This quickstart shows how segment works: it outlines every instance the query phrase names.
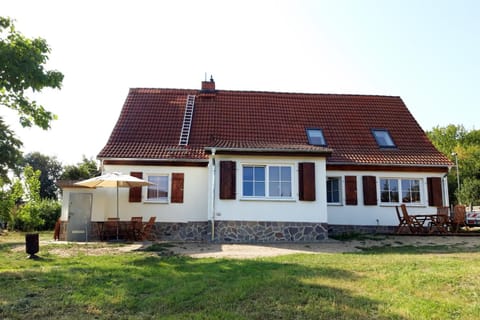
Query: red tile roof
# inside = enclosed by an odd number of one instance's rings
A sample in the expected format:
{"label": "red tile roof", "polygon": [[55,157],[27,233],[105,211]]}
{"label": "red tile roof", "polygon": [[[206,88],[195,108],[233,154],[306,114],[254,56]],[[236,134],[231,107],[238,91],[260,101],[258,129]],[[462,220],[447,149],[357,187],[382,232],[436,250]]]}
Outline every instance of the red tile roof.
{"label": "red tile roof", "polygon": [[[364,95],[315,94],[238,91],[218,90],[214,93],[204,94],[198,90],[178,89],[131,89],[115,127],[106,145],[97,157],[105,159],[180,160],[204,160],[208,158],[205,148],[215,147],[220,150],[290,152],[332,154],[327,159],[328,164],[337,164],[451,166],[451,162],[434,148],[403,102],[400,97]],[[194,114],[188,146],[178,146],[187,96],[196,95]],[[388,130],[396,145],[394,149],[380,149],[370,131],[375,128]],[[305,128],[322,128],[327,144],[326,148],[309,145]]]}

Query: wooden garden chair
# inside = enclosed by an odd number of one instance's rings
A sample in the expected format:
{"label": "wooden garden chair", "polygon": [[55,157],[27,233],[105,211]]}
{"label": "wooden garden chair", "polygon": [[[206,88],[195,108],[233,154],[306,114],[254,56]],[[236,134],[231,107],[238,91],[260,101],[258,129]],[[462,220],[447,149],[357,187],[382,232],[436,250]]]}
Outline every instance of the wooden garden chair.
{"label": "wooden garden chair", "polygon": [[406,227],[407,228],[408,228],[411,233],[421,233],[423,230],[423,225],[420,221],[415,218],[415,216],[409,215],[406,207],[403,203],[400,207],[396,206],[397,215],[399,219],[399,224],[398,228],[397,233],[400,233],[401,229]]}
{"label": "wooden garden chair", "polygon": [[450,226],[449,207],[438,207],[436,216],[432,216],[429,226],[429,233],[435,232],[444,233],[448,233],[449,228]]}
{"label": "wooden garden chair", "polygon": [[407,222],[404,218],[401,212],[400,211],[399,206],[395,206],[396,212],[399,222],[399,224],[397,228],[397,234],[399,234],[403,228],[408,228],[409,230],[409,226]]}
{"label": "wooden garden chair", "polygon": [[119,218],[110,217],[104,222],[103,231],[103,235],[102,240],[111,240],[113,237],[115,240],[120,233],[120,229],[119,231],[120,225],[119,226],[120,221]]}
{"label": "wooden garden chair", "polygon": [[463,205],[455,205],[454,208],[454,212],[450,222],[452,229],[453,232],[453,229],[455,233],[459,232],[460,228],[462,227],[466,227],[466,207]]}
{"label": "wooden garden chair", "polygon": [[150,218],[143,228],[141,234],[141,240],[143,241],[148,240],[152,241],[156,240],[155,229],[155,223],[156,217],[150,217]]}
{"label": "wooden garden chair", "polygon": [[134,241],[139,240],[141,239],[141,235],[143,227],[143,217],[139,216],[135,217],[131,217],[131,219],[128,225],[127,230],[127,235],[129,239]]}

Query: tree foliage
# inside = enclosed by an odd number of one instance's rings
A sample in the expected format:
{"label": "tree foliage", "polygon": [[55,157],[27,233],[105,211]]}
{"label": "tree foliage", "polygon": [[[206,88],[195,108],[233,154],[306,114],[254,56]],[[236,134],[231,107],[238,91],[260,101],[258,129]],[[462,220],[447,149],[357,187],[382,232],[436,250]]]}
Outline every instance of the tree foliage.
{"label": "tree foliage", "polygon": [[30,127],[35,125],[43,129],[49,129],[51,121],[56,118],[54,114],[46,110],[43,106],[32,100],[27,95],[28,91],[40,91],[47,87],[60,89],[63,79],[63,74],[55,70],[45,70],[45,64],[48,60],[48,56],[50,49],[47,43],[44,39],[40,38],[29,39],[15,29],[14,23],[10,18],[0,17],[0,105],[8,107],[17,111],[20,117],[20,123],[25,127]]}
{"label": "tree foliage", "polygon": [[[470,205],[480,204],[480,190],[477,186],[480,180],[480,130],[467,130],[461,125],[449,125],[446,127],[434,127],[431,131],[427,132],[427,135],[437,149],[447,156],[454,164],[458,159],[458,168],[453,168],[448,175],[449,189],[450,196],[456,195],[458,202]],[[457,169],[460,180],[460,188],[458,191],[457,176]]]}
{"label": "tree foliage", "polygon": [[42,154],[38,152],[33,152],[25,155],[24,160],[24,165],[29,165],[35,170],[40,170],[41,173],[39,178],[40,180],[40,199],[50,199],[57,200],[58,196],[58,188],[56,182],[60,177],[62,173],[63,168],[61,163],[54,157],[47,156]]}
{"label": "tree foliage", "polygon": [[100,175],[100,171],[95,160],[91,159],[87,159],[84,155],[82,161],[74,165],[69,165],[64,167],[64,171],[60,179],[65,180],[81,180],[91,178]]}
{"label": "tree foliage", "polygon": [[22,142],[16,138],[14,132],[10,130],[8,126],[4,122],[0,116],[0,184],[1,186],[1,181],[5,182],[9,182],[8,174],[8,170],[11,169],[17,171],[18,166],[22,158],[22,154],[20,150]]}
{"label": "tree foliage", "polygon": [[[20,124],[25,127],[37,126],[43,129],[48,129],[52,120],[56,118],[54,114],[48,111],[41,105],[28,97],[29,93],[41,90],[45,88],[60,88],[63,80],[63,74],[55,70],[46,70],[45,67],[50,49],[46,41],[41,38],[28,38],[16,30],[12,19],[5,17],[0,17],[0,105],[14,110],[18,113]],[[0,179],[8,181],[7,173],[8,169],[15,169],[21,160],[21,151],[22,143],[9,128],[0,116]]]}

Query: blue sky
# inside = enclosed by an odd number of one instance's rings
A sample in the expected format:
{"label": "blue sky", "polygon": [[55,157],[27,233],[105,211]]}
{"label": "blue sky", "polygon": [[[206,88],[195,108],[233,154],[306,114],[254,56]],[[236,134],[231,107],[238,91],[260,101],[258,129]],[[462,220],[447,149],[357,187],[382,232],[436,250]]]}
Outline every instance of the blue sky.
{"label": "blue sky", "polygon": [[206,74],[213,74],[218,89],[328,93],[374,94],[400,96],[425,131],[437,125],[462,124],[468,129],[478,129],[479,110],[476,95],[480,88],[480,47],[478,39],[480,32],[480,2],[472,0],[446,1],[403,0],[399,1],[321,1],[250,1],[91,1],[34,1],[2,1],[0,15],[14,17],[18,29],[28,37],[45,37],[52,50],[48,67],[63,72],[65,76],[62,90],[45,90],[34,97],[59,116],[49,131],[20,128],[14,115],[2,108],[0,112],[23,141],[25,152],[37,151],[56,157],[65,164],[77,163],[82,156],[95,157],[106,142],[119,114],[130,87],[199,88]]}

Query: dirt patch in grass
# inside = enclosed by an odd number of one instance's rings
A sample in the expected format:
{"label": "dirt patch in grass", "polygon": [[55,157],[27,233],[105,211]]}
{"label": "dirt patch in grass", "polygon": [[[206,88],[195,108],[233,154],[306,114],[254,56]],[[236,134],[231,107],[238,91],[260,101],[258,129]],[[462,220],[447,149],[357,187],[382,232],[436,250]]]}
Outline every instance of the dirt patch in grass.
{"label": "dirt patch in grass", "polygon": [[[163,256],[180,255],[198,258],[224,258],[245,259],[303,253],[315,254],[367,252],[380,248],[394,249],[399,247],[412,248],[419,247],[432,248],[432,252],[437,248],[455,248],[461,251],[480,250],[480,237],[442,236],[371,236],[348,240],[338,240],[330,239],[315,243],[283,243],[261,244],[234,244],[196,243],[154,242],[132,243],[107,243],[103,242],[75,243],[52,241],[40,241],[40,250],[46,250],[51,254],[66,257],[83,254],[95,256],[121,254],[126,252],[147,251]],[[17,251],[25,251],[25,246],[20,244],[11,249]]]}

